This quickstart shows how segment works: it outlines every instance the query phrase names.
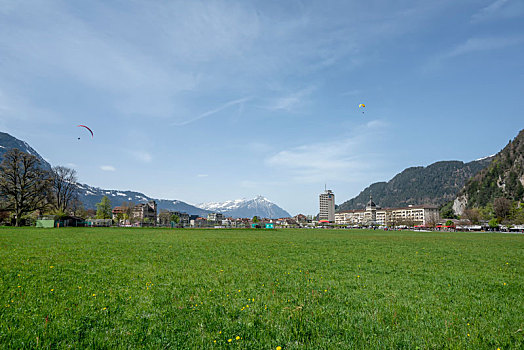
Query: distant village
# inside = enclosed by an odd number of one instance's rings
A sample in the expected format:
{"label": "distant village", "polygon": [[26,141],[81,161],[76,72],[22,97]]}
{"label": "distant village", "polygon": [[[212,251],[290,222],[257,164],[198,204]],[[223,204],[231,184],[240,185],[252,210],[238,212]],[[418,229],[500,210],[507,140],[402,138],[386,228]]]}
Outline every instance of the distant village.
{"label": "distant village", "polygon": [[277,219],[265,218],[255,216],[251,218],[240,218],[226,217],[221,213],[212,212],[207,215],[207,217],[203,217],[182,212],[164,210],[158,211],[157,204],[154,200],[131,206],[117,206],[111,209],[112,218],[100,219],[92,218],[84,219],[80,217],[70,216],[64,217],[59,219],[51,216],[40,216],[36,223],[37,227],[76,226],[101,227],[106,227],[114,225],[124,227],[149,227],[154,226],[180,228],[264,228],[271,229],[276,228],[291,227],[295,228],[308,226],[315,227],[315,221],[313,217],[300,214],[293,217],[281,218]]}
{"label": "distant village", "polygon": [[223,213],[211,212],[205,217],[177,211],[158,210],[157,204],[154,200],[134,205],[128,204],[111,208],[111,218],[84,218],[72,216],[67,216],[59,218],[51,216],[40,216],[36,222],[36,227],[65,227],[76,226],[99,227],[117,226],[124,227],[147,227],[196,228],[260,228],[265,229],[288,228],[354,228],[403,229],[407,228],[416,229],[458,230],[477,231],[488,229],[479,225],[473,225],[465,220],[440,219],[439,207],[428,205],[417,205],[395,208],[382,208],[374,203],[371,196],[365,208],[357,210],[347,210],[335,212],[335,194],[330,190],[325,190],[319,197],[319,212],[318,216],[299,214],[295,216],[275,219],[255,216],[251,218],[240,218],[226,217]]}

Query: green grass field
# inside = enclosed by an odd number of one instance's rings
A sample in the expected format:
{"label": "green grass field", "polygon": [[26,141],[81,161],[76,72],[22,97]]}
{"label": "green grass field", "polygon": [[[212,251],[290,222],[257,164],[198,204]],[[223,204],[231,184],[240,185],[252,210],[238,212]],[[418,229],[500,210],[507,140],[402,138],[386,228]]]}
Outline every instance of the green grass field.
{"label": "green grass field", "polygon": [[361,230],[197,230],[98,228],[59,229],[1,228],[0,236],[0,348],[179,348],[305,349],[377,348],[412,349],[445,348],[468,349],[516,349],[524,347],[524,236],[511,234],[390,232]]}

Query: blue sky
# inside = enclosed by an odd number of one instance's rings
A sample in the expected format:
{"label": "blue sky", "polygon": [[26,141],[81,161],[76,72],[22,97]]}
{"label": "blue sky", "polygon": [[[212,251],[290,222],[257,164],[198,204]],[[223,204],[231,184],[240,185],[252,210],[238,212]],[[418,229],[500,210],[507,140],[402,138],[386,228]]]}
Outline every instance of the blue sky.
{"label": "blue sky", "polygon": [[[54,165],[75,167],[81,182],[104,188],[140,191],[152,197],[182,200],[192,204],[263,195],[291,213],[317,214],[318,196],[325,184],[335,192],[338,204],[352,198],[372,182],[388,180],[405,167],[427,165],[440,160],[469,161],[496,153],[524,127],[524,0],[455,1],[158,1],[0,1],[0,129],[26,141]],[[88,124],[96,134],[92,139],[77,124]],[[358,108],[359,103],[367,104],[364,115]]]}

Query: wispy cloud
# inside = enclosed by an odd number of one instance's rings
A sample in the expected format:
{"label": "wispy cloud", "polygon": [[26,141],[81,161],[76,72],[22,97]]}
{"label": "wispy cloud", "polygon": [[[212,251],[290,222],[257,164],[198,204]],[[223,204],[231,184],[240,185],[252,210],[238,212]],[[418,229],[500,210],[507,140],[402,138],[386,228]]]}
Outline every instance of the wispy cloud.
{"label": "wispy cloud", "polygon": [[114,166],[108,165],[104,165],[100,166],[100,169],[104,171],[109,171],[113,172],[117,170],[116,169]]}
{"label": "wispy cloud", "polygon": [[197,174],[198,179],[199,178],[203,178],[208,177],[208,174]]}
{"label": "wispy cloud", "polygon": [[420,68],[423,71],[430,71],[440,67],[444,63],[448,60],[465,55],[492,51],[519,45],[524,43],[524,36],[514,36],[508,37],[489,36],[485,37],[476,37],[470,38],[463,42],[448,50],[436,55]]}
{"label": "wispy cloud", "polygon": [[227,102],[218,107],[211,110],[205,112],[191,119],[180,122],[176,122],[171,125],[181,126],[186,125],[207,117],[218,113],[230,107],[238,105],[243,105],[243,104],[251,99],[251,97],[246,97],[244,98],[238,99]]}
{"label": "wispy cloud", "polygon": [[354,96],[362,94],[362,91],[357,89],[351,89],[353,90],[348,90],[341,93],[340,95],[343,96]]}
{"label": "wispy cloud", "polygon": [[146,163],[150,163],[151,162],[153,158],[151,154],[149,152],[143,151],[132,151],[131,154],[136,160]]}
{"label": "wispy cloud", "polygon": [[521,16],[524,14],[524,2],[521,0],[497,0],[484,7],[471,16],[471,21],[473,23],[506,18],[513,18]]}
{"label": "wispy cloud", "polygon": [[289,94],[275,98],[265,107],[272,111],[283,110],[287,112],[292,112],[301,107],[307,102],[307,98],[312,94],[316,87],[311,86]]}
{"label": "wispy cloud", "polygon": [[306,183],[334,180],[339,181],[349,181],[356,180],[367,172],[373,171],[378,168],[381,163],[381,155],[375,152],[373,140],[379,136],[386,123],[379,121],[372,121],[361,127],[358,134],[348,137],[337,138],[336,140],[307,144],[281,151],[267,158],[266,165],[280,169],[290,171],[295,181]]}
{"label": "wispy cloud", "polygon": [[524,41],[524,36],[518,37],[477,37],[468,39],[467,41],[457,46],[448,52],[445,53],[440,56],[441,59],[453,58],[454,57],[471,53],[485,51],[489,51],[519,44]]}

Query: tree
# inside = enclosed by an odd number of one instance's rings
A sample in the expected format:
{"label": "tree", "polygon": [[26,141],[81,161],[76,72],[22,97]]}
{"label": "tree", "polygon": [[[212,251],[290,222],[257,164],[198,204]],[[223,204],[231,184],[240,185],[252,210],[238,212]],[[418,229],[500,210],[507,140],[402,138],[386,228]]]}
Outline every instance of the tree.
{"label": "tree", "polygon": [[449,202],[440,208],[440,214],[441,218],[451,219],[455,219],[456,217],[452,207],[453,207],[453,202]]}
{"label": "tree", "polygon": [[75,198],[71,201],[70,206],[71,211],[73,215],[79,217],[83,218],[87,218],[88,217],[88,213],[83,204],[75,195]]}
{"label": "tree", "polygon": [[434,228],[437,224],[438,223],[439,215],[436,213],[430,212],[432,213],[429,213],[425,221],[425,226],[430,228]]}
{"label": "tree", "polygon": [[52,167],[51,175],[52,181],[52,203],[55,210],[62,213],[66,213],[68,209],[70,209],[73,202],[77,195],[77,189],[76,185],[77,179],[76,174],[76,170],[60,166]]}
{"label": "tree", "polygon": [[180,217],[178,215],[174,214],[172,214],[170,220],[171,218],[171,221],[177,224],[180,222]]}
{"label": "tree", "polygon": [[488,221],[489,220],[493,217],[493,207],[491,203],[490,203],[484,207],[479,208],[479,211],[481,219],[484,220]]}
{"label": "tree", "polygon": [[97,209],[96,216],[97,219],[111,219],[112,213],[112,207],[109,198],[106,196],[104,196],[101,201],[101,202],[96,204]]}
{"label": "tree", "polygon": [[171,214],[168,210],[164,209],[162,209],[158,215],[158,217],[160,225],[168,225],[170,221],[171,215]]}
{"label": "tree", "polygon": [[256,216],[255,215],[252,219],[252,222],[256,224],[257,223],[259,222],[259,218]]}
{"label": "tree", "polygon": [[123,202],[121,205],[122,210],[123,214],[123,218],[124,222],[128,220],[129,220],[129,223],[133,223],[136,219],[133,214],[133,210],[135,206],[135,204],[131,201],[127,202]]}
{"label": "tree", "polygon": [[471,208],[473,209],[466,209],[463,214],[463,217],[461,217],[468,220],[473,224],[477,224],[480,222],[481,216],[479,209],[475,208]]}
{"label": "tree", "polygon": [[20,227],[22,217],[37,210],[44,210],[48,205],[48,201],[50,194],[50,179],[49,172],[41,168],[41,163],[35,156],[25,153],[17,149],[12,149],[4,154],[4,159],[0,165],[0,198],[4,198],[4,203],[5,209],[13,212],[15,219],[15,225]]}
{"label": "tree", "polygon": [[508,215],[510,211],[512,204],[510,200],[505,198],[496,198],[493,203],[493,208],[495,215],[499,220],[500,221],[506,218]]}
{"label": "tree", "polygon": [[494,218],[492,219],[488,222],[489,227],[493,229],[497,228],[499,225],[498,219]]}

